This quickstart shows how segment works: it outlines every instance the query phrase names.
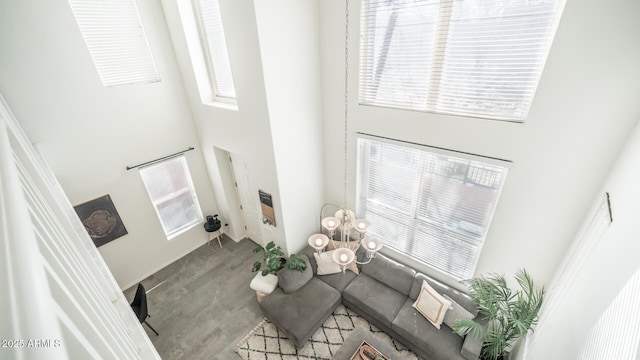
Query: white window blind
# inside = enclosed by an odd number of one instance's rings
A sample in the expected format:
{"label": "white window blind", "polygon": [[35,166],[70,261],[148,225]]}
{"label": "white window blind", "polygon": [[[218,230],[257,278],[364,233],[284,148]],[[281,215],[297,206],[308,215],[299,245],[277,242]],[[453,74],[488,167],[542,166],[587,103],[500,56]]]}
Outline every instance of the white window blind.
{"label": "white window blind", "polygon": [[598,320],[587,336],[580,360],[607,360],[611,359],[622,360],[636,360],[640,353],[640,306],[640,270],[638,270],[629,280]]}
{"label": "white window blind", "polygon": [[208,73],[215,96],[214,100],[235,99],[236,95],[228,54],[220,9],[218,0],[193,0],[193,6],[195,15]]}
{"label": "white window blind", "polygon": [[159,77],[135,0],[69,0],[73,12],[97,71],[102,82],[105,87],[120,85],[154,82],[160,81]]}
{"label": "white window blind", "polygon": [[360,136],[358,140],[357,183],[357,215],[368,219],[374,225],[369,232],[384,241],[385,245],[431,266],[459,280],[471,278],[474,274],[481,249],[492,219],[508,170],[504,162],[387,140]]}
{"label": "white window blind", "polygon": [[140,169],[140,173],[146,188],[166,235],[170,237],[175,234],[180,232],[201,221],[203,217],[192,181],[185,157],[179,156]]}
{"label": "white window blind", "polygon": [[526,117],[547,57],[565,0],[363,0],[359,99],[361,104],[409,109],[475,117],[521,121]]}

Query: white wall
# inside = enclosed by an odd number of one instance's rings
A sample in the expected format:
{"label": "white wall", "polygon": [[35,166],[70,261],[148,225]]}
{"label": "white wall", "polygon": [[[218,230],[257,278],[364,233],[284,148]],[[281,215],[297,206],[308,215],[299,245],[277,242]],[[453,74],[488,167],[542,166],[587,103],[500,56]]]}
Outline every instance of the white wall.
{"label": "white wall", "polygon": [[[315,1],[289,1],[257,2],[249,0],[219,0],[239,108],[234,110],[202,103],[189,53],[178,5],[187,0],[163,0],[162,2],[183,78],[187,95],[203,148],[207,151],[205,159],[222,214],[230,223],[230,234],[238,241],[246,235],[240,225],[239,205],[233,195],[234,189],[226,185],[221,175],[224,171],[220,166],[219,151],[214,152],[214,147],[238,155],[247,160],[250,181],[257,198],[260,189],[272,194],[277,226],[260,225],[263,243],[273,241],[287,250],[297,251],[315,228],[316,216],[322,196],[320,102],[317,36],[317,6]],[[315,177],[310,181],[301,181],[301,173]]]}
{"label": "white wall", "polygon": [[[598,188],[632,127],[637,121],[640,82],[638,26],[631,16],[638,13],[638,5],[630,0],[617,0],[613,3],[590,0],[568,2],[529,115],[523,124],[361,106],[357,105],[359,0],[351,1],[349,119],[349,201],[354,201],[355,157],[355,132],[361,132],[499,158],[513,161],[502,195],[477,268],[477,274],[496,272],[512,274],[519,268],[526,268],[540,285],[548,282],[587,210],[594,192]],[[342,130],[344,47],[344,0],[321,1],[321,40],[325,141],[325,179],[327,200],[342,203],[342,169],[331,166],[330,159],[340,158],[342,147]]]}
{"label": "white wall", "polygon": [[[584,346],[587,335],[603,313],[629,279],[640,267],[640,260],[637,256],[640,252],[640,224],[637,219],[640,212],[640,190],[637,186],[640,182],[640,126],[636,126],[631,137],[608,177],[604,185],[597,194],[598,203],[605,191],[610,193],[613,217],[613,221],[597,244],[586,254],[578,275],[564,291],[564,296],[560,299],[553,299],[560,303],[553,311],[547,322],[541,323],[535,335],[536,340],[527,358],[532,360],[557,358],[562,359],[577,359]],[[551,292],[550,297],[557,295]]]}
{"label": "white wall", "polygon": [[[220,6],[238,104],[238,111],[202,103],[199,93],[177,4],[189,0],[161,0],[183,80],[185,92],[197,129],[199,139],[205,152],[204,156],[207,167],[220,208],[221,216],[229,221],[229,233],[237,242],[246,236],[244,230],[240,223],[239,205],[233,195],[234,189],[228,187],[220,176],[220,171],[214,150],[216,148],[238,155],[247,160],[251,185],[255,190],[255,196],[258,197],[257,189],[261,189],[273,195],[276,221],[282,220],[282,215],[269,120],[255,13],[253,2],[248,0],[237,1],[227,0],[220,0]],[[272,241],[286,249],[283,226],[272,227],[261,224],[263,242]]]}
{"label": "white wall", "polygon": [[255,2],[266,91],[271,125],[283,216],[282,222],[289,252],[298,252],[306,246],[308,237],[319,229],[319,214],[323,199],[322,125],[319,40],[318,29],[318,4],[316,0],[274,0]]}
{"label": "white wall", "polygon": [[[332,163],[342,161],[344,34],[344,1],[336,0],[298,2],[279,0],[269,5],[248,0],[220,0],[238,101],[238,112],[201,104],[175,1],[140,1],[141,12],[162,79],[160,83],[105,89],[101,85],[66,0],[44,2],[26,1],[0,3],[0,89],[31,139],[42,152],[74,204],[110,193],[130,234],[100,248],[121,286],[129,285],[201,244],[206,235],[198,228],[167,242],[137,174],[123,167],[193,146],[201,150],[187,153],[204,214],[218,212],[230,223],[230,235],[238,240],[244,235],[237,225],[238,210],[220,173],[214,147],[248,158],[252,185],[273,194],[277,221],[284,226],[262,226],[263,237],[295,252],[315,227],[317,204],[323,181],[327,201],[342,203],[342,167]],[[604,3],[593,0],[568,2],[528,120],[521,124],[357,106],[359,0],[351,1],[349,164],[349,201],[353,201],[355,160],[355,131],[512,160],[512,167],[476,273],[499,272],[511,273],[524,266],[540,284],[548,282],[610,165],[637,119],[640,90],[638,25],[632,18],[640,6],[632,0],[617,0]],[[315,6],[319,7],[321,106],[317,104],[318,84]],[[317,151],[318,118],[322,114],[323,154]],[[306,174],[315,174],[311,182],[299,185],[298,163]],[[323,160],[322,171],[312,164]]]}
{"label": "white wall", "polygon": [[168,242],[136,170],[126,171],[125,167],[157,158],[194,146],[197,150],[186,154],[203,213],[213,213],[216,207],[201,155],[199,143],[183,90],[161,8],[157,2],[149,0],[137,1],[162,82],[105,89],[101,84],[67,1],[63,0],[45,1],[25,0],[0,2],[0,91],[15,113],[16,117],[50,166],[73,204],[78,204],[109,193],[129,233],[99,248],[120,286],[126,288],[204,243],[205,234],[200,225]]}

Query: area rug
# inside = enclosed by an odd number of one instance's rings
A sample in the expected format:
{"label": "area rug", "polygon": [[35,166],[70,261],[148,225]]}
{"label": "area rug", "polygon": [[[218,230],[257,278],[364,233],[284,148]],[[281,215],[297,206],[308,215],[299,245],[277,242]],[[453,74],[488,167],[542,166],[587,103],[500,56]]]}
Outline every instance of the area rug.
{"label": "area rug", "polygon": [[291,341],[270,322],[266,318],[241,341],[236,346],[235,350],[243,360],[279,360],[302,359],[330,360],[351,332],[358,326],[364,327],[386,342],[394,347],[404,355],[402,359],[417,360],[416,355],[392,339],[386,334],[352,311],[340,305],[311,338],[303,348],[296,349]]}

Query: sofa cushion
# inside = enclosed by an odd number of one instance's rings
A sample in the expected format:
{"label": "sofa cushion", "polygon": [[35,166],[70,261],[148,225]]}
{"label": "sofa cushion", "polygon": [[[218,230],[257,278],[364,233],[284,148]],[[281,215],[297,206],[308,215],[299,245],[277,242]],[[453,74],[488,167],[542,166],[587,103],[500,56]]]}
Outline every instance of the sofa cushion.
{"label": "sofa cushion", "polygon": [[[352,272],[345,272],[344,274],[340,273],[328,275],[318,275],[318,278],[330,285],[341,293],[344,289],[357,275]],[[317,265],[314,254],[317,252],[311,247],[307,247],[301,252],[309,258],[308,264],[311,268],[315,276],[317,273]]]}
{"label": "sofa cushion", "polygon": [[281,289],[277,289],[263,300],[260,304],[260,306],[265,316],[279,328],[292,337],[297,346],[302,346],[307,339],[330,315],[341,302],[340,293],[336,290],[322,281],[316,278],[312,278],[309,282],[297,291],[290,294],[284,293]]}
{"label": "sofa cushion", "polygon": [[423,281],[422,289],[416,301],[411,305],[417,310],[434,326],[440,330],[441,325],[448,310],[450,310],[452,302],[438,293],[425,281]]}
{"label": "sofa cushion", "polygon": [[378,253],[369,263],[362,266],[362,272],[377,280],[404,295],[408,295],[411,289],[416,272],[412,269],[404,265],[394,261]]}
{"label": "sofa cushion", "polygon": [[407,298],[406,296],[371,277],[364,273],[361,273],[343,290],[343,299],[345,304],[354,310],[362,312],[371,317],[376,319],[385,326],[390,327],[399,310],[403,305]]}
{"label": "sofa cushion", "polygon": [[[477,337],[470,333],[465,336],[463,344],[461,351],[461,355],[467,360],[478,360],[479,356],[482,350],[482,346],[484,342],[483,337]],[[479,319],[477,322],[483,326],[486,326],[487,322],[483,319]]]}
{"label": "sofa cushion", "polygon": [[392,324],[392,330],[419,349],[431,360],[443,359],[462,360],[463,358],[460,353],[463,343],[463,339],[451,331],[448,327],[436,328],[430,323],[412,306],[414,300],[406,298],[405,302],[399,310],[397,315]]}
{"label": "sofa cushion", "polygon": [[[447,294],[444,294],[443,297],[451,302],[451,308],[445,313],[443,321],[451,330],[457,321],[461,319],[473,319],[475,316],[448,296]],[[462,337],[464,335],[457,334]]]}
{"label": "sofa cushion", "polygon": [[[308,246],[300,253],[307,255],[309,259],[309,263],[311,267],[315,276],[317,273],[317,264],[314,256],[317,252],[312,247]],[[356,257],[359,262],[362,262],[366,260],[365,256],[366,252],[360,246],[356,252]],[[354,261],[347,269],[352,271],[358,275],[360,268]]]}
{"label": "sofa cushion", "polygon": [[417,273],[413,282],[411,290],[409,294],[409,297],[415,300],[419,294],[421,290],[423,281],[426,280],[432,288],[438,292],[438,293],[443,294],[447,292],[449,288],[449,286],[443,284],[422,273]]}
{"label": "sofa cushion", "polygon": [[314,249],[309,246],[308,246],[300,253],[307,256],[309,260],[308,265],[310,265],[314,275],[317,273],[317,265],[315,261],[315,257],[312,255],[316,253],[315,249]]}
{"label": "sofa cushion", "polygon": [[282,290],[286,293],[291,293],[296,291],[306,284],[313,276],[313,271],[309,264],[309,258],[305,255],[300,255],[300,258],[308,264],[305,270],[301,272],[301,271],[284,268],[277,273],[278,279],[278,284]]}
{"label": "sofa cushion", "polygon": [[423,281],[426,280],[431,287],[437,292],[442,295],[448,295],[453,300],[475,316],[477,315],[477,308],[472,298],[465,294],[455,289],[441,283],[419,272],[415,277],[409,296],[411,299],[416,300],[421,290]]}
{"label": "sofa cushion", "polygon": [[343,291],[350,282],[358,276],[354,273],[350,271],[346,271],[345,273],[340,272],[335,274],[325,275],[318,275],[317,278],[323,281],[337,290],[342,293]]}

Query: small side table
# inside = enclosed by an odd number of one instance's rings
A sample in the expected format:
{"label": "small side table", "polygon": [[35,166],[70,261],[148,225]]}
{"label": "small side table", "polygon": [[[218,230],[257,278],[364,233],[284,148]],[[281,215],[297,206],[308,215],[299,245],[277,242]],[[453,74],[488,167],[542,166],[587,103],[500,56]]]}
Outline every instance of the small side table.
{"label": "small side table", "polygon": [[273,274],[269,274],[264,277],[259,271],[252,280],[250,284],[250,288],[256,291],[257,299],[259,303],[277,287],[278,283],[278,277]]}
{"label": "small side table", "polygon": [[207,241],[209,245],[213,235],[215,234],[216,237],[220,247],[222,249],[221,238],[222,229],[220,225],[216,226],[212,226],[206,222],[204,224],[204,228],[207,233]]}

